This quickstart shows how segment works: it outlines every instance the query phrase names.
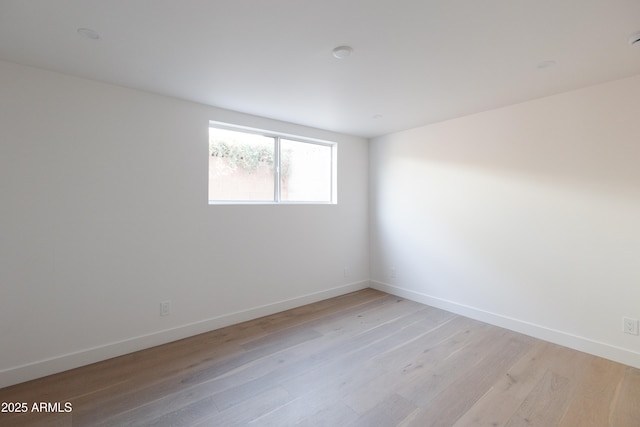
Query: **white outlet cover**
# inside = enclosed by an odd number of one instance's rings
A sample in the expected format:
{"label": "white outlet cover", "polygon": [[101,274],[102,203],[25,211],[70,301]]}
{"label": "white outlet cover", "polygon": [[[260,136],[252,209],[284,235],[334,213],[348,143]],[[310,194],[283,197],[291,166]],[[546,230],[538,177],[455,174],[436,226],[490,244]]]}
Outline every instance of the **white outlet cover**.
{"label": "white outlet cover", "polygon": [[623,318],[623,332],[634,335],[639,335],[638,320],[638,319],[627,318]]}
{"label": "white outlet cover", "polygon": [[160,304],[160,315],[163,316],[168,316],[170,313],[171,309],[171,305],[170,301],[165,301]]}

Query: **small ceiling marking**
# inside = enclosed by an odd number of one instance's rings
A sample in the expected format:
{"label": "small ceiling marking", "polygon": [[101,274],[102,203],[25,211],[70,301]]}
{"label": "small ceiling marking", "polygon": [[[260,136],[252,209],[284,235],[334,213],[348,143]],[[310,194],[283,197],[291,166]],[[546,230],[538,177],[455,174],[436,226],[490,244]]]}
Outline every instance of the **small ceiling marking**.
{"label": "small ceiling marking", "polygon": [[84,38],[92,40],[98,40],[100,39],[100,35],[94,30],[87,28],[78,28],[77,31],[78,35]]}
{"label": "small ceiling marking", "polygon": [[556,61],[552,60],[546,60],[539,63],[538,62],[537,68],[540,69],[548,69],[553,67],[557,64]]}

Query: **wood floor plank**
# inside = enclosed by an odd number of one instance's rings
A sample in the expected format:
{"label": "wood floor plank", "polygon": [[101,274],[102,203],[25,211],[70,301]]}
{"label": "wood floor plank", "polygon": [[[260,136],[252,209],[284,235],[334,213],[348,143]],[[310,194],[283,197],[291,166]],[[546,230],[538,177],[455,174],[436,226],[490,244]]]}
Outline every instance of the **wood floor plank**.
{"label": "wood floor plank", "polygon": [[346,316],[340,316],[333,319],[328,319],[313,326],[316,331],[326,335],[352,335],[356,333],[365,332],[380,325],[405,316],[409,313],[424,309],[424,306],[414,302],[389,296],[391,297],[378,301],[381,303],[374,306],[363,307],[366,309],[352,312]]}
{"label": "wood floor plank", "polygon": [[[234,427],[247,425],[254,420],[262,417],[277,408],[281,407],[291,401],[291,397],[285,390],[280,387],[276,387],[255,395],[251,396],[234,406],[202,419],[191,425],[201,427]],[[163,424],[158,424],[158,427],[163,426]]]}
{"label": "wood floor plank", "polygon": [[422,376],[429,371],[430,367],[450,354],[459,346],[463,345],[465,339],[469,337],[469,329],[475,322],[469,319],[460,317],[456,317],[438,326],[419,336],[408,345],[398,347],[375,356],[371,361],[379,366],[384,367],[384,372],[381,368],[370,382],[363,385],[362,390],[355,390],[343,398],[345,402],[359,412],[364,412],[376,406],[378,402],[388,395],[390,390],[399,390],[406,385],[419,383]]}
{"label": "wood floor plank", "polygon": [[359,415],[345,404],[332,393],[321,390],[322,391],[312,392],[296,398],[253,420],[247,425],[263,427],[274,426],[272,427],[305,425],[312,426],[322,425],[333,426],[342,426],[357,419]]}
{"label": "wood floor plank", "polygon": [[13,426],[26,427],[67,427],[73,424],[73,414],[47,413],[26,413],[15,416],[11,416],[15,414],[0,414],[0,426],[13,427]]}
{"label": "wood floor plank", "polygon": [[[260,359],[249,359],[243,361],[241,356],[234,361],[234,369],[225,372],[217,377],[211,378],[200,375],[198,381],[183,380],[183,383],[192,383],[210,386],[210,389],[217,393],[235,386],[253,387],[253,385],[245,385],[245,383],[255,380],[279,368],[284,369],[290,372],[296,368],[288,365],[289,360],[297,360],[305,357],[305,351],[307,356],[317,353],[322,348],[321,344],[310,343],[309,348],[304,348],[307,343],[283,352],[274,352]],[[258,387],[251,391],[254,393],[259,393],[261,389]],[[233,396],[226,392],[225,396],[227,400]],[[303,363],[303,369],[309,366],[305,363]],[[189,393],[193,393],[191,389],[186,389]],[[291,328],[285,330],[290,332]],[[244,394],[240,390],[240,395]],[[153,405],[157,405],[156,401]]]}
{"label": "wood floor plank", "polygon": [[564,413],[571,389],[570,379],[561,376],[551,371],[547,371],[526,398],[515,413],[506,424],[507,427],[525,426],[538,426],[543,427],[556,426]]}
{"label": "wood floor plank", "polygon": [[[110,409],[114,415],[105,415],[99,416],[94,410],[91,414],[91,418],[98,418],[102,420],[104,425],[115,425],[119,426],[132,425],[136,425],[137,420],[146,419],[150,419],[163,418],[169,414],[174,414],[167,418],[193,418],[197,419],[202,412],[208,416],[218,413],[212,394],[211,386],[206,383],[184,389],[177,392],[161,395],[158,399],[141,404],[137,403],[130,409],[125,409],[130,407],[129,405],[123,410],[118,410]],[[79,417],[77,417],[79,421],[83,420]],[[170,424],[174,425],[177,421]]]}
{"label": "wood floor plank", "polygon": [[503,344],[495,342],[466,375],[460,376],[448,387],[436,396],[424,409],[423,415],[432,426],[452,427],[485,393],[530,347],[533,341],[517,334],[509,333],[505,337],[509,339]]}
{"label": "wood floor plank", "polygon": [[631,367],[625,367],[625,373],[624,378],[616,395],[615,401],[613,405],[613,411],[611,415],[610,424],[613,427],[623,427],[636,425],[640,425],[640,369],[636,369]]}
{"label": "wood floor plank", "polygon": [[481,426],[587,426],[640,427],[640,370],[635,369],[384,293],[367,289],[283,312],[15,386],[0,389],[0,401],[72,402],[73,413],[21,414],[0,413],[0,426],[224,426],[399,426],[404,427],[445,425],[458,427]]}
{"label": "wood floor plank", "polygon": [[624,378],[625,366],[618,364],[613,364],[601,358],[592,357],[589,366],[575,391],[564,415],[559,424],[560,427],[570,427],[575,426],[590,427],[608,426],[613,415],[614,398]]}
{"label": "wood floor plank", "polygon": [[158,427],[164,427],[168,426],[177,427],[185,427],[192,426],[204,420],[215,418],[218,414],[213,398],[209,396],[200,400],[172,411],[169,411],[153,419],[154,414],[136,414],[125,419],[119,417],[115,417],[106,421],[100,425],[105,426]]}
{"label": "wood floor plank", "polygon": [[[296,427],[338,426],[345,426],[356,421],[358,416],[351,408],[342,402],[338,401],[315,413],[307,414],[303,419],[296,423],[295,422]],[[278,424],[277,427],[280,427],[287,424]]]}
{"label": "wood floor plank", "polygon": [[[544,356],[554,350],[556,346],[538,340],[512,367],[508,369],[464,415],[455,422],[454,427],[471,427],[475,426],[494,427],[504,426],[527,396],[545,373],[547,369]],[[500,406],[495,404],[501,402]]]}
{"label": "wood floor plank", "polygon": [[442,359],[432,360],[430,365],[423,364],[424,368],[421,375],[413,380],[408,384],[399,388],[398,393],[406,398],[411,400],[418,406],[424,408],[439,394],[460,378],[469,374],[474,368],[481,358],[481,353],[494,344],[500,344],[506,340],[504,331],[497,328],[488,328],[488,330],[474,335],[473,332],[477,332],[472,329],[470,335],[463,345],[451,352]]}
{"label": "wood floor plank", "polygon": [[[262,328],[266,324],[271,324],[263,319],[256,323],[261,326],[260,330],[255,332],[255,340],[243,335],[243,343],[241,347],[248,346],[249,350],[236,352],[233,357],[226,357],[221,360],[214,358],[206,358],[207,363],[200,362],[191,365],[189,371],[179,375],[167,375],[160,380],[139,382],[144,388],[126,385],[127,390],[119,390],[115,393],[110,393],[111,397],[96,401],[96,405],[88,404],[84,405],[84,409],[75,415],[80,422],[87,422],[91,418],[102,418],[107,417],[111,414],[123,412],[130,406],[142,406],[155,401],[163,396],[181,389],[209,381],[232,370],[287,348],[318,338],[320,334],[310,328],[297,326],[301,321],[288,321],[286,329],[270,331],[266,335]],[[234,392],[242,394],[245,389],[251,389],[251,393],[258,394],[272,386],[263,382],[262,386],[255,388],[251,383]],[[224,398],[228,401],[232,401],[233,392],[224,394]],[[248,325],[242,324],[238,327],[243,331],[251,329]],[[216,334],[222,337],[227,337],[228,333]],[[305,314],[304,323],[310,319]],[[220,395],[220,390],[213,389]]]}
{"label": "wood floor plank", "polygon": [[[389,323],[385,323],[374,329],[370,329],[353,339],[340,339],[335,346],[328,348],[323,352],[317,352],[313,363],[305,365],[299,374],[283,383],[284,387],[296,396],[314,389],[325,387],[336,387],[339,383],[343,393],[345,383],[352,387],[365,381],[369,381],[371,375],[376,376],[381,374],[385,369],[383,365],[375,363],[375,373],[370,374],[369,362],[375,356],[389,349],[397,347],[399,343],[406,341],[412,335],[421,333],[425,325],[417,325],[425,311],[421,310],[400,320]],[[354,365],[360,368],[354,371]]]}
{"label": "wood floor plank", "polygon": [[365,413],[355,421],[347,425],[350,427],[383,427],[394,426],[401,422],[408,416],[415,411],[416,407],[414,404],[397,394],[390,394],[387,398],[382,401],[375,407]]}
{"label": "wood floor plank", "polygon": [[[375,326],[368,326],[365,331],[347,340],[343,337],[334,344],[319,351],[315,351],[312,360],[305,359],[278,368],[258,378],[216,394],[216,403],[221,410],[233,405],[245,395],[258,392],[273,383],[286,384],[287,390],[294,393],[292,382],[302,374],[309,371],[315,372],[324,365],[332,363],[336,358],[340,359],[349,356],[353,357],[351,363],[341,361],[340,366],[353,366],[352,363],[358,363],[358,359],[366,352],[365,359],[376,353],[375,346],[394,345],[385,341],[385,339],[399,340],[398,331],[401,327],[401,323],[405,322],[411,324],[419,321],[425,309],[421,308],[415,312],[403,313],[405,315],[391,314],[387,317],[380,317],[377,321]],[[302,380],[301,385],[306,391],[309,387],[309,381]],[[317,347],[322,347],[319,343]],[[321,376],[326,377],[326,373]]]}
{"label": "wood floor plank", "polygon": [[[264,334],[281,331],[293,326],[306,325],[310,326],[325,323],[336,317],[343,318],[354,312],[359,312],[374,309],[385,304],[394,299],[393,296],[369,289],[351,293],[345,295],[296,308],[237,325],[228,326],[229,336],[238,342],[243,343],[260,338]],[[237,329],[241,329],[243,333],[239,337]]]}

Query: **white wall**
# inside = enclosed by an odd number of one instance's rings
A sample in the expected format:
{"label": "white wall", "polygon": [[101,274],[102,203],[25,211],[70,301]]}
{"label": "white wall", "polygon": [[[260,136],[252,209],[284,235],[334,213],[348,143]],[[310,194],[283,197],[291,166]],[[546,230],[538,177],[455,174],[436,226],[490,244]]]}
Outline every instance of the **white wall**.
{"label": "white wall", "polygon": [[[375,287],[599,355],[640,367],[640,337],[622,333],[622,316],[640,317],[640,82],[639,76],[373,139],[370,146],[370,174],[371,276]],[[395,278],[389,276],[392,268],[396,268]]]}
{"label": "white wall", "polygon": [[[339,294],[367,286],[369,274],[368,255],[367,176],[368,148],[366,140],[246,115],[8,63],[0,63],[0,387]],[[207,202],[208,120],[213,120],[338,141],[338,205],[209,206]],[[159,317],[159,302],[172,300],[172,315]],[[343,267],[349,267],[350,277],[343,277]]]}

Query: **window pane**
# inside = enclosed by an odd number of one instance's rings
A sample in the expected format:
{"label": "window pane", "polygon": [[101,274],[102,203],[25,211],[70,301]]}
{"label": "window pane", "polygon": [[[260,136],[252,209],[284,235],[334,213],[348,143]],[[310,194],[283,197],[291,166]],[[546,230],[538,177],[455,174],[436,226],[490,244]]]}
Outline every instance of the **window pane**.
{"label": "window pane", "polygon": [[209,200],[214,201],[273,201],[275,180],[274,173],[274,160],[275,142],[274,138],[254,134],[214,128],[210,127],[209,136]]}
{"label": "window pane", "polygon": [[281,167],[280,183],[281,181],[280,196],[282,201],[308,201],[331,202],[332,176],[332,150],[330,146],[281,139],[280,145]]}

